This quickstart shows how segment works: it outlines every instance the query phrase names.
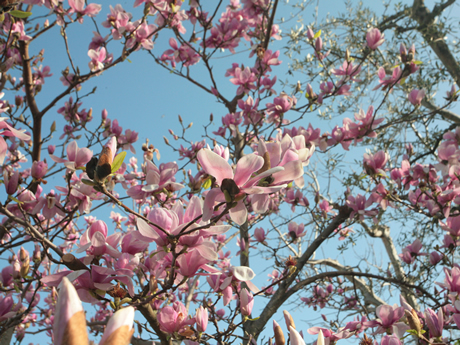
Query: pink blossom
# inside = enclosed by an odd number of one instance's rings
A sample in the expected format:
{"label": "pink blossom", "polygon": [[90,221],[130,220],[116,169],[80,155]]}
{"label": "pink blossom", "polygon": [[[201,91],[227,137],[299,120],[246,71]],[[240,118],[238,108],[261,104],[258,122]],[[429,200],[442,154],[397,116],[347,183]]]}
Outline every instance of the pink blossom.
{"label": "pink blossom", "polygon": [[179,331],[187,325],[191,325],[195,323],[195,318],[187,319],[187,311],[182,303],[178,301],[173,303],[173,306],[167,306],[162,308],[159,312],[157,316],[158,321],[160,325],[161,330],[168,333],[172,334]]}
{"label": "pink blossom", "polygon": [[136,50],[140,49],[141,45],[144,49],[149,50],[153,49],[154,44],[152,39],[154,33],[157,28],[154,24],[148,24],[144,22],[140,24],[136,22],[132,25],[137,28],[134,33],[133,37],[129,38],[126,43],[126,48],[129,49],[133,48],[137,44]]}
{"label": "pink blossom", "polygon": [[94,72],[100,71],[104,69],[104,64],[106,61],[107,56],[105,47],[101,47],[96,50],[91,49],[88,51],[88,55],[91,59],[91,60],[88,65],[91,71]]}
{"label": "pink blossom", "polygon": [[404,248],[403,249],[402,253],[400,254],[399,255],[405,263],[410,264],[414,262],[416,256],[425,256],[428,254],[424,253],[419,253],[422,248],[422,244],[420,240],[416,239],[413,243]]}
{"label": "pink blossom", "polygon": [[366,171],[366,173],[372,176],[385,176],[385,166],[388,161],[390,157],[389,154],[383,151],[379,151],[374,154],[370,154],[364,153],[364,160],[363,165]]}
{"label": "pink blossom", "polygon": [[[206,196],[202,221],[207,221],[211,219],[215,201],[222,202],[237,202],[236,206],[230,209],[229,213],[233,221],[240,225],[246,221],[247,217],[247,211],[243,201],[244,194],[263,194],[275,192],[286,186],[284,185],[269,187],[259,186],[258,184],[261,179],[274,173],[283,171],[285,168],[279,167],[270,169],[253,177],[251,175],[261,169],[264,163],[264,159],[254,154],[250,154],[243,157],[237,162],[235,172],[232,168],[223,158],[208,149],[203,149],[198,152],[197,157],[204,171],[215,178],[217,184],[221,187],[211,189]],[[277,178],[282,179],[284,175],[281,175]]]}
{"label": "pink blossom", "polygon": [[84,9],[85,5],[85,0],[69,0],[69,4],[71,8],[71,9],[69,13],[76,13],[79,15],[77,16],[79,24],[83,23],[83,16],[87,15],[89,17],[95,17],[100,11],[102,7],[100,5],[92,3],[88,5]]}
{"label": "pink blossom", "polygon": [[291,221],[288,226],[289,235],[294,242],[299,242],[301,237],[304,237],[306,234],[306,232],[304,232],[304,223],[298,224],[295,222]]}
{"label": "pink blossom", "polygon": [[67,169],[71,170],[75,170],[84,166],[89,162],[93,155],[91,150],[87,148],[78,148],[78,145],[76,141],[72,141],[69,145],[68,143],[66,150],[67,154],[67,159],[60,158],[51,154],[50,156],[52,160],[58,163],[64,163]]}
{"label": "pink blossom", "polygon": [[408,96],[408,100],[415,106],[419,106],[420,105],[422,100],[425,96],[425,90],[422,89],[422,90],[415,89],[411,91]]}
{"label": "pink blossom", "polygon": [[243,70],[241,70],[238,66],[235,70],[234,78],[229,79],[234,85],[238,85],[237,94],[249,93],[251,89],[252,90],[256,89],[256,87],[254,83],[257,79],[256,75],[251,71],[249,67],[247,67]]}
{"label": "pink blossom", "polygon": [[385,40],[384,38],[384,34],[383,34],[376,28],[370,28],[367,33],[366,36],[367,45],[370,49],[375,50],[381,45],[382,45]]}

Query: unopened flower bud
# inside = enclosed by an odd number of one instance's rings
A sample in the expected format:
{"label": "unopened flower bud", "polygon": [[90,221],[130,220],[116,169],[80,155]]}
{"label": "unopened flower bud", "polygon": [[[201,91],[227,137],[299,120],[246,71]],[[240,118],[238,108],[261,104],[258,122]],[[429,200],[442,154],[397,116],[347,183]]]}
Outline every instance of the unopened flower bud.
{"label": "unopened flower bud", "polygon": [[36,244],[35,247],[33,254],[33,260],[36,264],[37,263],[41,261],[41,248],[39,244]]}
{"label": "unopened flower bud", "polygon": [[105,109],[103,109],[101,116],[102,116],[102,120],[106,120],[108,116],[108,111]]}
{"label": "unopened flower bud", "polygon": [[50,154],[54,154],[55,149],[55,145],[48,145],[48,153]]}
{"label": "unopened flower bud", "polygon": [[314,38],[314,33],[312,29],[310,28],[308,28],[307,33],[307,35],[306,33],[308,39],[311,40]]}
{"label": "unopened flower bud", "polygon": [[284,345],[285,343],[285,338],[282,330],[278,323],[274,320],[273,322],[274,334],[275,341],[275,345]]}
{"label": "unopened flower bud", "polygon": [[291,327],[295,329],[295,324],[292,317],[288,311],[284,310],[283,312],[285,320],[286,325],[288,329]]}
{"label": "unopened flower bud", "polygon": [[179,114],[178,116],[179,122],[182,123],[183,121],[181,116]]}
{"label": "unopened flower bud", "polygon": [[345,56],[346,61],[349,62],[350,60],[350,53],[347,47],[346,51]]}
{"label": "unopened flower bud", "polygon": [[23,104],[23,98],[21,96],[17,95],[15,97],[15,104],[18,108],[19,107]]}
{"label": "unopened flower bud", "polygon": [[410,327],[417,332],[417,336],[420,336],[421,334],[422,326],[419,318],[416,311],[413,308],[410,312],[407,310],[405,310],[405,315],[409,324]]}

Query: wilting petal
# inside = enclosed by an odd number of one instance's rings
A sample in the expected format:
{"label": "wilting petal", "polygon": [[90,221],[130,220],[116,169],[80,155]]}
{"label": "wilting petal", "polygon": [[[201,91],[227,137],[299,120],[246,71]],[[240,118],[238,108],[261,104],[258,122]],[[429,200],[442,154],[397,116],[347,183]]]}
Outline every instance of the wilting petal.
{"label": "wilting petal", "polygon": [[231,270],[233,274],[234,277],[240,281],[246,281],[251,280],[255,277],[255,273],[254,272],[251,268],[243,266],[233,266]]}
{"label": "wilting petal", "polygon": [[88,345],[88,338],[86,328],[86,320],[82,305],[77,293],[74,287],[66,277],[64,277],[62,283],[61,291],[60,289],[56,309],[56,313],[54,317],[53,331],[54,333],[54,345]]}

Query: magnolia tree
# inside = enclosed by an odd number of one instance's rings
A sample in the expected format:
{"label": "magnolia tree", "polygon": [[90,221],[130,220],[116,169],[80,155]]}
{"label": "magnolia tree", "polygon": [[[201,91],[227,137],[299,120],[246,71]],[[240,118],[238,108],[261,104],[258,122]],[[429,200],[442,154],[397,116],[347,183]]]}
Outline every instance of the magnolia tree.
{"label": "magnolia tree", "polygon": [[[288,5],[268,0],[216,1],[136,0],[129,9],[118,4],[107,8],[80,0],[6,0],[2,2],[1,113],[0,159],[4,189],[1,201],[0,253],[2,258],[0,281],[0,344],[33,342],[32,334],[46,334],[52,344],[89,344],[88,332],[102,344],[243,343],[304,344],[315,340],[321,345],[349,338],[362,344],[400,344],[406,342],[445,344],[456,342],[460,325],[460,267],[455,262],[460,233],[460,116],[450,109],[457,101],[460,72],[458,49],[445,13],[456,2],[449,0],[428,9],[422,0],[390,10],[386,16],[377,16],[361,7],[341,17],[291,29],[284,37],[285,51],[291,62],[287,83],[277,80],[285,77],[274,41],[282,39],[277,20]],[[215,127],[213,115],[196,142],[186,140],[187,127],[179,117],[180,135],[171,131],[165,141],[183,164],[159,158],[158,142],[142,144],[143,155],[134,154],[138,135],[135,128],[125,130],[103,110],[101,118],[92,114],[87,81],[95,79],[104,84],[104,72],[139,54],[148,54],[154,63],[191,83],[198,91],[215,96],[224,114]],[[68,67],[62,71],[52,70],[39,42],[56,30],[63,36]],[[87,65],[79,66],[71,55],[69,29],[91,25],[95,35],[87,38]],[[65,120],[64,128],[42,126],[46,118]],[[46,78],[61,78],[61,89],[47,90]],[[221,71],[213,58],[230,54],[228,65]],[[307,310],[314,321],[307,326],[297,311]],[[169,49],[158,49],[160,39],[169,42]],[[283,309],[286,326],[276,323]],[[437,98],[435,93],[448,91],[445,98]],[[223,77],[232,88],[220,86]],[[238,251],[228,251],[236,240]],[[312,120],[317,113],[325,121]],[[200,67],[199,79],[192,72]]]}

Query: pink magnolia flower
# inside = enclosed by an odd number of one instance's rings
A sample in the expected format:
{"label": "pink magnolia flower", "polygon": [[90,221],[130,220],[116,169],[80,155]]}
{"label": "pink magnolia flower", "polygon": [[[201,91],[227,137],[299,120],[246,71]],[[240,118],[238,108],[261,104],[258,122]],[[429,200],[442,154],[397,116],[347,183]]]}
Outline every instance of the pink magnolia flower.
{"label": "pink magnolia flower", "polygon": [[399,336],[398,336],[394,334],[390,335],[386,335],[382,338],[381,343],[381,345],[400,345],[402,344]]}
{"label": "pink magnolia flower", "polygon": [[408,264],[410,264],[414,262],[415,261],[415,257],[420,256],[425,256],[428,254],[426,253],[419,253],[422,248],[422,244],[420,240],[416,239],[413,243],[404,248],[403,249],[402,253],[400,254],[399,255],[404,262]]}
{"label": "pink magnolia flower", "polygon": [[437,338],[442,336],[444,325],[444,316],[442,308],[439,308],[437,315],[432,309],[428,308],[425,311],[425,318],[426,324],[430,332],[430,338]]}
{"label": "pink magnolia flower", "polygon": [[12,294],[8,294],[4,297],[0,296],[0,322],[16,315],[18,313],[17,312],[13,310],[14,300],[13,302]]}
{"label": "pink magnolia flower", "polygon": [[409,327],[403,322],[398,322],[404,315],[404,307],[399,307],[395,304],[394,306],[386,305],[381,305],[377,307],[376,312],[378,319],[370,321],[364,323],[366,327],[373,327],[378,326],[377,331],[376,329],[375,334],[381,334],[387,332],[394,333],[397,335],[402,337],[404,333]]}
{"label": "pink magnolia flower", "polygon": [[366,210],[373,202],[371,198],[366,200],[366,197],[360,194],[359,193],[356,197],[349,195],[346,202],[349,207],[353,209],[352,214],[351,212],[350,219],[351,219],[358,215],[359,219],[362,220],[366,217],[372,217],[378,215],[378,210],[374,209]]}
{"label": "pink magnolia flower", "polygon": [[78,22],[81,24],[83,21],[83,16],[95,17],[100,11],[102,7],[100,5],[92,3],[85,7],[85,0],[69,0],[69,4],[71,8],[72,9],[68,12],[71,13],[78,13]]}
{"label": "pink magnolia flower", "polygon": [[[0,164],[3,164],[8,148],[7,142],[3,139],[3,136],[7,136],[16,137],[21,140],[28,141],[31,137],[23,132],[25,131],[20,131],[15,129],[5,121],[9,118],[4,117],[0,117]],[[4,93],[0,93],[0,98],[3,97]]]}
{"label": "pink magnolia flower", "polygon": [[136,51],[142,47],[147,50],[152,50],[154,45],[152,40],[154,32],[158,28],[153,24],[149,24],[145,23],[145,22],[139,25],[139,21],[136,21],[132,26],[137,28],[134,33],[133,37],[129,38],[126,43],[126,48],[129,49],[133,48],[137,44]]}
{"label": "pink magnolia flower", "polygon": [[383,86],[384,88],[388,87],[392,88],[395,84],[399,82],[401,78],[403,72],[400,67],[398,67],[394,68],[391,76],[387,76],[384,68],[382,67],[378,68],[379,85],[374,88],[373,90],[377,90],[379,88]]}
{"label": "pink magnolia flower", "polygon": [[384,38],[384,34],[383,34],[376,28],[370,28],[367,33],[366,36],[367,45],[370,49],[374,50],[381,45],[382,45],[385,40]]}
{"label": "pink magnolia flower", "polygon": [[289,235],[292,239],[295,242],[299,242],[301,237],[304,237],[306,234],[306,232],[304,232],[304,223],[298,224],[297,223],[292,221],[292,222],[289,223],[288,227]]}
{"label": "pink magnolia flower", "polygon": [[107,15],[107,21],[102,22],[102,26],[106,28],[112,28],[112,35],[115,40],[120,40],[123,36],[124,32],[126,31],[126,27],[132,17],[132,15],[124,10],[120,4],[117,4],[114,9],[110,4],[110,14]]}
{"label": "pink magnolia flower", "polygon": [[48,166],[45,159],[45,161],[34,161],[31,168],[31,175],[34,179],[39,180],[43,178],[47,172]]}
{"label": "pink magnolia flower", "polygon": [[422,90],[415,89],[411,91],[408,96],[408,100],[415,106],[419,106],[420,105],[422,100],[425,96],[425,90],[422,89]]}
{"label": "pink magnolia flower", "polygon": [[353,63],[348,61],[344,61],[342,65],[339,69],[334,69],[332,70],[332,74],[339,76],[343,76],[347,78],[344,80],[347,80],[358,81],[352,77],[355,77],[361,70],[361,66],[359,65],[353,65]]}
{"label": "pink magnolia flower", "polygon": [[101,47],[96,50],[91,49],[88,51],[88,55],[91,59],[91,60],[88,64],[89,67],[92,72],[95,72],[100,71],[104,69],[104,64],[107,60],[107,56],[105,47]]}
{"label": "pink magnolia flower", "polygon": [[65,216],[62,205],[60,203],[60,195],[56,196],[56,195],[53,189],[44,197],[40,197],[37,204],[32,211],[32,213],[37,214],[41,211],[42,215],[47,219],[51,219],[57,214],[63,217]]}
{"label": "pink magnolia flower", "polygon": [[52,160],[58,163],[64,163],[67,169],[71,170],[75,170],[83,167],[89,162],[93,155],[92,151],[87,148],[78,148],[78,145],[76,141],[72,141],[69,145],[68,143],[66,150],[67,154],[67,159],[60,158],[51,154],[50,156]]}
{"label": "pink magnolia flower", "polygon": [[195,323],[195,318],[187,319],[187,311],[182,303],[178,301],[173,303],[173,306],[167,306],[162,308],[159,312],[157,316],[158,321],[160,325],[161,330],[168,333],[172,334],[179,331],[186,326],[191,325]]}
{"label": "pink magnolia flower", "polygon": [[251,89],[252,90],[256,89],[256,87],[254,83],[257,79],[256,75],[253,73],[249,67],[246,67],[243,71],[241,68],[237,67],[234,74],[234,78],[229,79],[234,85],[238,85],[237,94],[249,93]]}
{"label": "pink magnolia flower", "polygon": [[196,311],[196,324],[198,332],[205,332],[207,327],[208,321],[208,311],[207,309],[200,306]]}
{"label": "pink magnolia flower", "polygon": [[[273,174],[285,170],[281,167],[272,168],[254,177],[251,176],[261,169],[264,164],[264,159],[254,154],[250,154],[243,157],[238,161],[235,172],[226,160],[208,149],[203,149],[198,152],[197,158],[206,173],[214,177],[219,188],[214,188],[210,190],[206,196],[203,212],[202,220],[206,222],[211,219],[213,212],[215,201],[222,202],[237,202],[237,204],[229,210],[231,219],[240,225],[246,221],[247,217],[247,210],[244,204],[243,199],[246,194],[263,194],[272,193],[280,190],[286,186],[284,185],[269,187],[258,186],[260,180]],[[282,175],[278,177],[282,180]]]}
{"label": "pink magnolia flower", "polygon": [[379,151],[374,154],[370,154],[364,153],[364,160],[363,165],[366,171],[366,173],[372,176],[376,175],[385,176],[385,170],[384,168],[390,157],[389,154],[383,151]]}

